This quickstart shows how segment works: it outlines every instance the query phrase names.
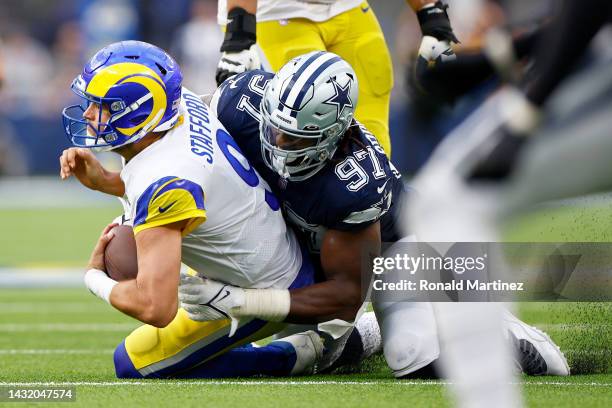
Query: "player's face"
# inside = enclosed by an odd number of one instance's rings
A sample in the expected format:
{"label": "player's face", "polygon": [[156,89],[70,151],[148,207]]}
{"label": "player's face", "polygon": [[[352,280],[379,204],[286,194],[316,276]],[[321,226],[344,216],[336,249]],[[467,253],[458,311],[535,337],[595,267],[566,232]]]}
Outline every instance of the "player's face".
{"label": "player's face", "polygon": [[102,110],[100,110],[100,104],[92,102],[90,102],[87,109],[83,113],[83,118],[87,120],[88,125],[87,130],[87,134],[90,136],[96,136],[96,131],[101,132],[105,130],[108,122],[110,118],[110,111],[106,105],[102,105]]}
{"label": "player's face", "polygon": [[316,142],[316,139],[311,139],[295,137],[287,134],[277,129],[270,125],[267,130],[268,134],[267,137],[270,142],[275,146],[281,149],[289,151],[294,151],[299,150],[313,146]]}

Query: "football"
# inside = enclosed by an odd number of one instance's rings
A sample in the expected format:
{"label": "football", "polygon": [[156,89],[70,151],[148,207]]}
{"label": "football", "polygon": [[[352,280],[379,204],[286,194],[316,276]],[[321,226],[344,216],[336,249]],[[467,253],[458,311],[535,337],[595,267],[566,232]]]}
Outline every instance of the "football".
{"label": "football", "polygon": [[127,225],[120,225],[113,228],[114,236],[105,249],[105,265],[107,274],[113,279],[117,281],[122,281],[135,279],[138,273],[137,252],[135,240],[132,227]]}

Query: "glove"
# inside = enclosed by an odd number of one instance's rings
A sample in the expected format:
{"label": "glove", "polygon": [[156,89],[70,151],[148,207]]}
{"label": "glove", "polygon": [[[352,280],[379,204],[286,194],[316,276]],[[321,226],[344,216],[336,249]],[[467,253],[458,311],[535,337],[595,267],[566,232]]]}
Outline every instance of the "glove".
{"label": "glove", "polygon": [[501,181],[509,177],[514,169],[519,157],[531,134],[536,128],[539,123],[540,117],[539,109],[526,99],[520,91],[512,88],[508,88],[501,91],[496,97],[499,101],[499,117],[493,120],[498,120],[499,124],[493,130],[487,142],[488,148],[480,158],[476,160],[472,169],[468,175],[468,181]]}
{"label": "glove", "polygon": [[418,96],[425,96],[429,98],[434,98],[436,103],[446,100],[446,97],[440,97],[440,95],[446,95],[447,91],[443,81],[438,80],[440,70],[434,70],[436,66],[440,66],[449,61],[453,61],[457,58],[453,51],[449,42],[445,40],[441,41],[431,36],[424,36],[420,46],[418,55],[413,68],[413,75],[409,83],[411,87],[414,87]]}
{"label": "glove", "polygon": [[439,40],[430,36],[424,36],[419,49],[416,67],[417,71],[424,71],[432,68],[438,64],[442,64],[445,62],[455,60],[456,56],[449,42],[445,40]]}
{"label": "glove", "polygon": [[235,316],[233,312],[243,306],[245,301],[245,293],[243,289],[218,282],[213,280],[185,274],[181,274],[181,278],[179,288],[179,297],[180,305],[187,313],[190,319],[196,321],[206,321],[226,319],[231,319],[230,334],[230,338],[234,334],[239,325],[239,318]]}
{"label": "glove", "polygon": [[291,302],[289,290],[272,288],[260,289],[244,289],[200,277],[181,274],[181,279],[179,287],[179,297],[180,305],[187,313],[190,319],[196,321],[206,321],[224,319],[231,319],[230,338],[239,326],[241,318],[249,319],[256,318],[273,322],[283,322],[290,311]]}
{"label": "glove", "polygon": [[453,32],[447,11],[448,7],[449,6],[439,1],[432,5],[424,7],[416,13],[421,29],[423,36],[431,36],[441,41],[460,43]]}
{"label": "glove", "polygon": [[215,78],[218,86],[230,76],[260,67],[259,57],[254,46],[256,42],[256,17],[242,8],[238,7],[230,10],[228,14],[228,23],[226,27],[225,37],[220,49],[222,56],[217,69]]}
{"label": "glove", "polygon": [[255,45],[253,45],[249,48],[238,52],[223,52],[217,68],[215,78],[218,86],[230,77],[247,71],[260,68],[261,65],[258,53]]}

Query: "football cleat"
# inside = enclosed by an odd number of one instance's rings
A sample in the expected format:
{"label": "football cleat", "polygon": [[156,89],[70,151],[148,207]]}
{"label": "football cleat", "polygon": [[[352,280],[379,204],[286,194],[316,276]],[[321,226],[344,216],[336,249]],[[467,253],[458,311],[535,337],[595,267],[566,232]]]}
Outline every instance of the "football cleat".
{"label": "football cleat", "polygon": [[382,342],[380,329],[374,312],[365,312],[357,321],[353,330],[349,331],[339,338],[334,340],[329,336],[325,336],[325,347],[322,358],[318,365],[318,372],[326,373],[334,371],[337,368],[345,366],[353,366],[358,364],[365,359],[382,351]]}
{"label": "football cleat", "polygon": [[290,375],[294,376],[301,375],[309,375],[315,373],[317,363],[321,358],[323,351],[323,342],[320,336],[315,332],[311,330],[305,332],[292,335],[275,341],[276,342],[286,342],[291,344],[295,350],[296,354],[296,361]]}
{"label": "football cleat", "polygon": [[515,362],[522,372],[528,375],[549,375],[566,376],[570,375],[570,368],[564,355],[559,348],[546,333],[523,322],[509,312],[504,311],[504,323],[507,330],[507,334],[515,349]]}

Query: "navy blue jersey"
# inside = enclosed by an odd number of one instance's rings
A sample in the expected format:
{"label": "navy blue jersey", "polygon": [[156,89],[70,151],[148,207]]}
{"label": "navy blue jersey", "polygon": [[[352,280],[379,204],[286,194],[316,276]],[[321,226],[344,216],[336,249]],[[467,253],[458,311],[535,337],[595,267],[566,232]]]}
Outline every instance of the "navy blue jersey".
{"label": "navy blue jersey", "polygon": [[259,135],[260,115],[260,105],[265,85],[273,77],[272,73],[256,70],[238,75],[225,81],[213,96],[211,107],[227,130],[237,143],[244,155],[269,185],[280,201],[287,220],[297,229],[301,239],[307,240],[311,252],[318,253],[324,233],[329,229],[348,231],[360,230],[380,220],[383,242],[393,242],[399,238],[395,226],[394,218],[404,187],[400,174],[390,162],[375,137],[356,121],[345,135],[332,159],[315,175],[305,180],[297,182],[288,181],[266,166],[263,159]]}

